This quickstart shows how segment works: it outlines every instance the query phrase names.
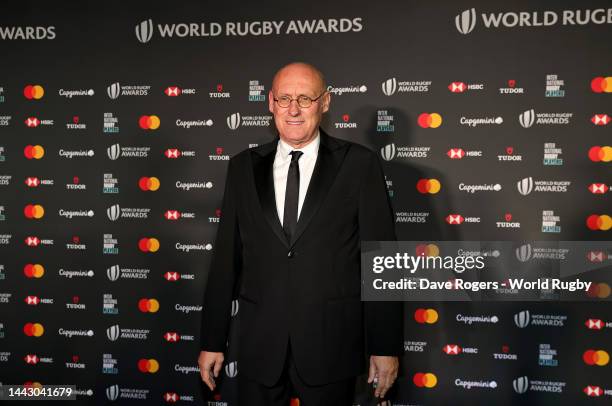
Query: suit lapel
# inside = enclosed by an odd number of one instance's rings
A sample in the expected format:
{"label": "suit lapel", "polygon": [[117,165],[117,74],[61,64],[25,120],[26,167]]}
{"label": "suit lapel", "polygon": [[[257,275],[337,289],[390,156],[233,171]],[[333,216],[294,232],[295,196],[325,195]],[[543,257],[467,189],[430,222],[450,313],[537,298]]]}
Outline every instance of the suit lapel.
{"label": "suit lapel", "polygon": [[328,136],[323,130],[320,130],[320,144],[316,162],[297,225],[296,231],[292,237],[290,247],[294,246],[297,241],[303,233],[321,205],[329,190],[334,180],[347,151],[346,144]]}
{"label": "suit lapel", "polygon": [[255,154],[252,154],[255,183],[260,204],[265,217],[271,228],[285,246],[289,246],[284,233],[277,213],[275,197],[273,173],[273,167],[278,139],[275,140],[256,149]]}

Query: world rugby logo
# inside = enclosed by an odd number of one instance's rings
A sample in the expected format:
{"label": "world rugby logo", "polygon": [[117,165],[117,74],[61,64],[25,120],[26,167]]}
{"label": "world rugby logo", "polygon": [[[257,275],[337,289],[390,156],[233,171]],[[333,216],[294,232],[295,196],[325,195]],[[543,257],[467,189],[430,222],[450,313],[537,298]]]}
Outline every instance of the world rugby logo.
{"label": "world rugby logo", "polygon": [[517,182],[517,188],[520,194],[525,196],[531,193],[533,189],[533,178],[531,177],[527,177]]}
{"label": "world rugby logo", "polygon": [[115,265],[109,268],[108,267],[106,272],[108,280],[113,281],[113,282],[118,280],[120,275],[120,269],[119,265]]}
{"label": "world rugby logo", "polygon": [[394,143],[391,143],[382,148],[381,149],[381,154],[382,158],[386,161],[391,161],[395,156],[396,152],[396,148]]}
{"label": "world rugby logo", "polygon": [[535,114],[534,109],[531,109],[524,112],[519,115],[519,121],[522,127],[527,128],[531,127],[534,124],[535,120]]}
{"label": "world rugby logo", "polygon": [[462,34],[466,35],[472,32],[475,27],[476,21],[476,13],[475,8],[470,8],[472,9],[465,10],[460,14],[455,17],[455,24],[458,31]]}
{"label": "world rugby logo", "polygon": [[107,216],[111,221],[115,221],[119,218],[120,212],[120,206],[117,204],[115,204],[107,209]]}
{"label": "world rugby logo", "polygon": [[120,156],[120,144],[117,143],[107,148],[107,155],[109,159],[113,160],[117,160]]}
{"label": "world rugby logo", "polygon": [[232,130],[236,130],[240,125],[240,121],[241,117],[239,113],[234,113],[227,117],[227,123],[228,127]]}
{"label": "world rugby logo", "polygon": [[153,24],[152,19],[148,19],[141,22],[135,27],[135,31],[137,39],[142,43],[146,43],[150,41],[152,37],[153,33]]}
{"label": "world rugby logo", "polygon": [[120,93],[120,82],[116,82],[107,87],[107,95],[112,99],[116,99],[119,97]]}
{"label": "world rugby logo", "polygon": [[514,321],[517,327],[522,328],[524,328],[528,326],[530,321],[530,312],[527,310],[518,313],[514,315]]}
{"label": "world rugby logo", "polygon": [[528,389],[529,385],[529,381],[527,376],[523,376],[513,380],[513,388],[516,393],[521,394],[525,394]]}
{"label": "world rugby logo", "polygon": [[116,341],[119,337],[120,329],[119,325],[114,325],[108,328],[107,328],[106,332],[107,338],[111,341]]}
{"label": "world rugby logo", "polygon": [[525,244],[515,249],[516,258],[521,262],[525,262],[529,260],[531,258],[532,254],[532,248],[530,244]]}
{"label": "world rugby logo", "polygon": [[225,372],[226,374],[229,378],[233,378],[237,376],[238,372],[237,366],[237,362],[235,361],[228,363],[225,367]]}
{"label": "world rugby logo", "polygon": [[109,401],[114,401],[118,398],[119,394],[119,386],[117,385],[113,385],[107,388],[106,389],[106,396]]}
{"label": "world rugby logo", "polygon": [[381,86],[382,88],[383,93],[387,96],[391,96],[392,95],[396,92],[397,88],[397,82],[396,78],[390,78],[383,82]]}

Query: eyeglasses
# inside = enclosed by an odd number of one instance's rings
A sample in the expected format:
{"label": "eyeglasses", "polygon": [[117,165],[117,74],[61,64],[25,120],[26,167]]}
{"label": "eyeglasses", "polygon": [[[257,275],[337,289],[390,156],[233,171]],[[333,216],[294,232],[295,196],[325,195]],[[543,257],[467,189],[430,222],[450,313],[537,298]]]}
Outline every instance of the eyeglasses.
{"label": "eyeglasses", "polygon": [[311,106],[312,102],[318,101],[327,91],[324,91],[323,93],[314,99],[304,95],[301,95],[294,99],[286,95],[279,98],[274,98],[273,100],[278,103],[279,107],[286,108],[290,106],[292,101],[296,100],[300,108],[307,108]]}

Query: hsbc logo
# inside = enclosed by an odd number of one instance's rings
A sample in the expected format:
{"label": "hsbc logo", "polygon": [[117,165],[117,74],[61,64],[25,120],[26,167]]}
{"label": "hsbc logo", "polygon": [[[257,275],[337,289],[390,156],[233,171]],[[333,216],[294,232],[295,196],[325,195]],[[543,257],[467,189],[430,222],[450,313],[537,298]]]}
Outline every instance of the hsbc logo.
{"label": "hsbc logo", "polygon": [[196,155],[196,151],[188,150],[180,150],[176,148],[169,148],[164,151],[164,156],[169,159],[177,159],[181,157],[195,157]]}
{"label": "hsbc logo", "polygon": [[483,153],[481,150],[471,150],[465,151],[464,149],[460,148],[451,148],[451,149],[447,151],[446,155],[451,159],[461,159],[465,157],[482,157]]}
{"label": "hsbc logo", "polygon": [[463,82],[451,82],[448,86],[449,91],[453,93],[462,93],[468,90],[484,90],[484,84],[480,83],[475,83],[467,84]]}
{"label": "hsbc logo", "polygon": [[188,335],[180,335],[176,332],[166,332],[163,337],[167,342],[189,341],[194,341],[194,336]]}
{"label": "hsbc logo", "polygon": [[31,128],[35,128],[41,125],[54,125],[54,120],[44,119],[39,119],[35,117],[28,117],[24,122],[27,127]]}
{"label": "hsbc logo", "polygon": [[449,214],[445,219],[446,223],[450,225],[459,225],[465,223],[463,222],[470,223],[480,223],[480,217],[465,217],[459,214]]}
{"label": "hsbc logo", "polygon": [[603,194],[609,191],[610,187],[607,185],[603,183],[593,183],[588,186],[588,189],[591,193],[596,194]]}
{"label": "hsbc logo", "polygon": [[176,97],[180,95],[195,95],[196,93],[196,89],[192,88],[181,88],[177,86],[169,86],[164,90],[164,94],[167,96],[172,97]]}
{"label": "hsbc logo", "polygon": [[32,247],[37,247],[40,245],[52,245],[54,244],[54,240],[48,239],[41,239],[35,236],[27,236],[24,241],[27,246]]}
{"label": "hsbc logo", "polygon": [[606,114],[596,114],[591,118],[591,122],[595,125],[598,126],[604,126],[608,124],[609,124],[612,119],[611,117]]}

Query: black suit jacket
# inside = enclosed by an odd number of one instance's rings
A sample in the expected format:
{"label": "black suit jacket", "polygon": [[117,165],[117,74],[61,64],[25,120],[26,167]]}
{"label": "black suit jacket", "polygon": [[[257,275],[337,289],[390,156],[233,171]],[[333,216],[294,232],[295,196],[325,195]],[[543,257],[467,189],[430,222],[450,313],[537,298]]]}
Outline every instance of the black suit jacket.
{"label": "black suit jacket", "polygon": [[273,385],[280,376],[284,363],[288,340],[300,375],[308,384],[323,384],[363,373],[364,349],[371,355],[400,355],[403,349],[402,304],[394,302],[360,302],[360,240],[395,240],[394,223],[382,170],[377,154],[362,146],[328,136],[321,130],[318,156],[292,242],[287,241],[277,214],[272,170],[278,140],[238,153],[229,163],[221,218],[204,300],[200,348],[207,351],[225,352],[234,287],[238,282],[240,327],[238,347],[240,372],[265,385]]}

